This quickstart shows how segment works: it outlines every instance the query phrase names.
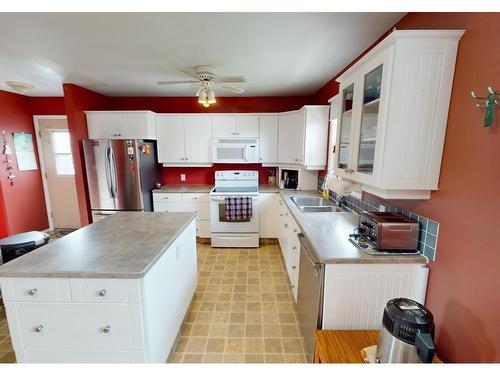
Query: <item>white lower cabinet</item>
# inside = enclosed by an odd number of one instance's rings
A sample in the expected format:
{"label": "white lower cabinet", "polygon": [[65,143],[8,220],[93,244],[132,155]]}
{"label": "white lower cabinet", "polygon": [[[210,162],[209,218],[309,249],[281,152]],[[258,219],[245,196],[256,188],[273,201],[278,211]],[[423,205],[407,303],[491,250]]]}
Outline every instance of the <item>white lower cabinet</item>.
{"label": "white lower cabinet", "polygon": [[279,204],[278,206],[279,193],[259,193],[259,238],[278,238],[278,223],[277,216],[278,210]]}
{"label": "white lower cabinet", "polygon": [[[37,363],[46,362],[151,362],[164,363],[169,356],[195,290],[197,281],[197,260],[194,220],[168,248],[143,278],[136,279],[34,278],[0,278],[0,285],[6,309],[10,334],[17,361]],[[69,298],[60,298],[61,285],[67,285]]]}
{"label": "white lower cabinet", "polygon": [[155,212],[194,212],[197,214],[196,223],[196,236],[203,238],[210,238],[210,197],[208,193],[171,193],[155,192],[153,195],[153,204]]}
{"label": "white lower cabinet", "polygon": [[300,254],[300,245],[297,236],[301,232],[299,227],[290,212],[281,198],[279,198],[278,201],[278,226],[279,230],[278,239],[291,285],[292,291],[296,302],[297,300],[297,291]]}

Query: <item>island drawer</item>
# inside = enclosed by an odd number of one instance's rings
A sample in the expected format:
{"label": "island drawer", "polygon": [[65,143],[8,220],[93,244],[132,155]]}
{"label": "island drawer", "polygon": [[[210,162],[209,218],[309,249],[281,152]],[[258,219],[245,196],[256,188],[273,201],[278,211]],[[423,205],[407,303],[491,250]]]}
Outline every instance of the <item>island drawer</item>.
{"label": "island drawer", "polygon": [[77,302],[106,303],[126,302],[135,303],[140,303],[140,288],[138,280],[130,279],[116,279],[94,278],[72,278],[69,279],[71,291],[72,301]]}
{"label": "island drawer", "polygon": [[177,193],[153,193],[153,201],[156,202],[181,202],[182,198],[181,194]]}
{"label": "island drawer", "polygon": [[4,301],[49,302],[67,302],[71,301],[71,296],[69,282],[67,278],[15,278],[13,283],[11,278],[0,278],[0,286]]}
{"label": "island drawer", "polygon": [[140,328],[140,320],[131,321],[131,312],[128,304],[93,304],[39,303],[16,303],[17,314],[19,318],[20,334],[22,338],[24,349],[67,350],[126,350],[141,349],[142,343],[142,334]]}
{"label": "island drawer", "polygon": [[112,351],[108,350],[104,351],[87,350],[83,351],[63,350],[26,350],[25,353],[26,359],[17,359],[18,362],[39,363],[135,363],[141,363],[145,362],[145,357],[144,352],[120,351]]}

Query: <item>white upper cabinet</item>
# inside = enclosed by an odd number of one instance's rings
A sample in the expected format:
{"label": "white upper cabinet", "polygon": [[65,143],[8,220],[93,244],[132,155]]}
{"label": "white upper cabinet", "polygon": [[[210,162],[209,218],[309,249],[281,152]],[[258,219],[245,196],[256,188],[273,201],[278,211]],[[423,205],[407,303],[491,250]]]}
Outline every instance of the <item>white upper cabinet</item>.
{"label": "white upper cabinet", "polygon": [[278,150],[278,159],[279,163],[292,164],[300,164],[303,160],[304,134],[305,116],[304,112],[299,110],[299,111],[288,112],[279,114],[279,127]]}
{"label": "white upper cabinet", "polygon": [[224,137],[232,138],[236,137],[249,138],[259,138],[259,115],[250,115],[240,114],[238,115],[223,115],[213,116],[213,137],[218,138],[226,138]]}
{"label": "white upper cabinet", "polygon": [[334,170],[337,175],[361,183],[364,189],[383,198],[402,199],[429,199],[431,190],[437,189],[452,85],[458,42],[464,31],[434,30],[399,30],[392,33],[337,79],[340,84],[340,99],[335,112],[339,114],[334,161]]}
{"label": "white upper cabinet", "polygon": [[87,122],[88,134],[90,139],[156,139],[155,124],[155,114],[150,111],[85,111]]}
{"label": "white upper cabinet", "polygon": [[204,115],[178,115],[162,114],[156,117],[157,146],[158,150],[158,162],[170,165],[203,165],[211,163],[210,141],[212,136],[212,117]]}
{"label": "white upper cabinet", "polygon": [[226,116],[222,115],[220,116],[213,116],[213,121],[212,125],[213,137],[217,138],[232,137],[237,136],[236,132],[236,116]]}
{"label": "white upper cabinet", "polygon": [[267,115],[260,115],[260,128],[259,132],[260,136],[260,157],[259,159],[260,163],[270,165],[277,165],[278,161],[278,114],[271,114]]}
{"label": "white upper cabinet", "polygon": [[259,138],[259,115],[237,115],[236,118],[236,136],[238,137]]}
{"label": "white upper cabinet", "polygon": [[187,163],[212,163],[211,145],[212,129],[212,116],[193,115],[184,117],[185,143],[185,155]]}
{"label": "white upper cabinet", "polygon": [[288,164],[297,164],[302,165],[311,170],[322,170],[326,165],[326,160],[328,128],[328,106],[305,106],[299,110],[279,114],[279,126],[278,159],[279,163]]}

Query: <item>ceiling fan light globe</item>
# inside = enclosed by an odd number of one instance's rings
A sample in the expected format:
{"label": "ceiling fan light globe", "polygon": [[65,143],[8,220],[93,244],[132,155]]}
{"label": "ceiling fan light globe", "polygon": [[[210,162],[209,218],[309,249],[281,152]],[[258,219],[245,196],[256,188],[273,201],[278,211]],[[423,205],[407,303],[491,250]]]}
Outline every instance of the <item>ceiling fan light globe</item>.
{"label": "ceiling fan light globe", "polygon": [[208,103],[212,104],[216,103],[216,100],[214,91],[211,88],[209,91],[208,89],[207,99]]}
{"label": "ceiling fan light globe", "polygon": [[209,102],[206,102],[202,103],[203,107],[208,108],[210,106]]}

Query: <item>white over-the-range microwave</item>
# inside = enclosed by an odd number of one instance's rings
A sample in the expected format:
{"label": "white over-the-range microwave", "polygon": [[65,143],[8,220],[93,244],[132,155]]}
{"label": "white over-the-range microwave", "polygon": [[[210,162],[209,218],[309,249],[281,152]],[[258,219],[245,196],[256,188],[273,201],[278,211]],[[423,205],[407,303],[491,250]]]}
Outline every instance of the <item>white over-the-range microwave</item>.
{"label": "white over-the-range microwave", "polygon": [[213,162],[215,163],[259,163],[259,138],[212,138]]}

